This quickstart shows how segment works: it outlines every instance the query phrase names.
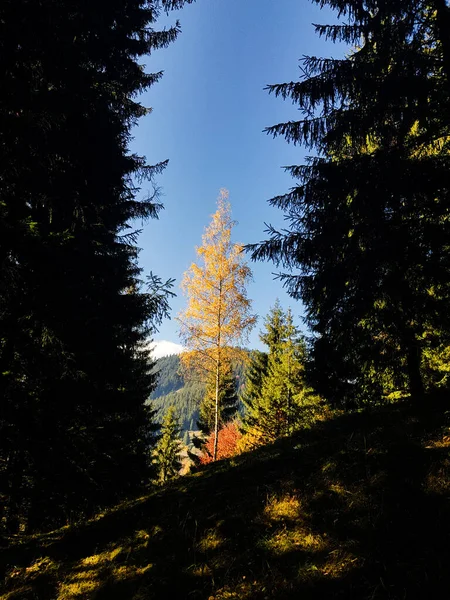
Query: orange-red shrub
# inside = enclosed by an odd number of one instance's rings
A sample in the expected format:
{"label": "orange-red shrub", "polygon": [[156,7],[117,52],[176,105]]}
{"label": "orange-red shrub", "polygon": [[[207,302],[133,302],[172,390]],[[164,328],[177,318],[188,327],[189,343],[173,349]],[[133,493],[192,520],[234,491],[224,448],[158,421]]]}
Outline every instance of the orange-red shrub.
{"label": "orange-red shrub", "polygon": [[[237,454],[237,445],[239,440],[242,436],[235,422],[229,422],[220,429],[218,433],[218,438],[217,459],[228,458]],[[213,461],[214,439],[214,433],[211,433],[206,443],[200,459],[201,464],[207,464]]]}

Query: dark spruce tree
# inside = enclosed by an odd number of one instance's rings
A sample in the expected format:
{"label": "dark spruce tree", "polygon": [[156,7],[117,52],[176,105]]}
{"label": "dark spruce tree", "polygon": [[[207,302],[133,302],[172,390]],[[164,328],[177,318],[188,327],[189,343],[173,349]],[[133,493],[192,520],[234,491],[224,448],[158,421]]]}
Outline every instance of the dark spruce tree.
{"label": "dark spruce tree", "polygon": [[322,367],[333,361],[326,372],[328,395],[354,399],[357,388],[366,399],[404,390],[418,401],[424,394],[424,356],[434,348],[450,345],[450,291],[448,273],[450,265],[450,237],[448,172],[450,167],[448,39],[449,10],[445,2],[412,0],[317,0],[317,5],[334,7],[344,25],[316,25],[317,34],[344,42],[355,48],[343,59],[304,58],[302,81],[269,86],[270,92],[296,103],[303,114],[302,119],[269,127],[268,132],[315,151],[304,165],[287,168],[298,183],[289,193],[270,200],[285,213],[289,226],[284,232],[269,228],[269,240],[251,247],[253,259],[271,259],[286,272],[280,275],[292,296],[304,300],[308,322],[317,340],[312,354]]}
{"label": "dark spruce tree", "polygon": [[161,73],[146,74],[138,60],[175,40],[179,25],[161,32],[153,28],[160,11],[181,7],[183,0],[92,0],[84,4],[76,0],[5,0],[0,3],[0,487],[1,523],[10,530],[53,526],[138,490],[148,479],[151,412],[144,404],[154,384],[149,357],[144,342],[167,310],[168,285],[151,276],[146,282],[137,263],[138,250],[130,222],[155,217],[160,207],[155,194],[137,199],[140,185],[152,179],[165,165],[148,166],[144,158],[129,153],[130,129],[147,111],[135,98],[159,79]]}

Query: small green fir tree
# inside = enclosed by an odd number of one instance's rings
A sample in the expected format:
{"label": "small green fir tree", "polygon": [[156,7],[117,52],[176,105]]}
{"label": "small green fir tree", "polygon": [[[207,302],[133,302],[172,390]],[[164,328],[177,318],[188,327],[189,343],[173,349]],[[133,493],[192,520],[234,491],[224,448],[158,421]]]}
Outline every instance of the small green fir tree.
{"label": "small green fir tree", "polygon": [[156,467],[158,481],[162,484],[177,477],[182,466],[180,455],[182,443],[180,437],[180,429],[179,420],[176,414],[175,406],[171,406],[166,413],[162,424],[160,436],[153,453],[153,463]]}

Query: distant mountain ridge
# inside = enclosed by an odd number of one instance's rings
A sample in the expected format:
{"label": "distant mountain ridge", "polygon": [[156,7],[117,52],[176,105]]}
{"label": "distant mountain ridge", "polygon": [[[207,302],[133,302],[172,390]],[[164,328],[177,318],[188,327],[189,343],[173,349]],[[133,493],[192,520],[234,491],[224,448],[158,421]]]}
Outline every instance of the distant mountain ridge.
{"label": "distant mountain ridge", "polygon": [[185,381],[180,369],[181,365],[179,356],[175,354],[163,357],[157,360],[154,367],[154,372],[158,374],[158,381],[155,389],[150,396],[149,400],[157,412],[156,420],[161,421],[162,417],[171,405],[175,405],[180,421],[181,431],[187,442],[187,432],[192,431],[197,429],[198,409],[204,393],[205,387],[203,383],[196,381]]}
{"label": "distant mountain ridge", "polygon": [[157,359],[153,372],[158,372],[158,377],[157,386],[150,396],[150,399],[155,399],[180,389],[186,384],[180,370],[180,359],[178,355],[174,354]]}
{"label": "distant mountain ridge", "polygon": [[[197,429],[198,410],[205,391],[204,383],[194,380],[186,382],[181,372],[180,356],[175,354],[157,359],[153,371],[158,374],[157,386],[150,396],[149,400],[157,411],[157,420],[161,419],[163,415],[171,405],[175,406],[179,415],[182,433],[186,438],[186,433]],[[245,366],[243,361],[235,361],[232,366],[235,375],[237,389],[241,390],[245,380],[244,374]]]}

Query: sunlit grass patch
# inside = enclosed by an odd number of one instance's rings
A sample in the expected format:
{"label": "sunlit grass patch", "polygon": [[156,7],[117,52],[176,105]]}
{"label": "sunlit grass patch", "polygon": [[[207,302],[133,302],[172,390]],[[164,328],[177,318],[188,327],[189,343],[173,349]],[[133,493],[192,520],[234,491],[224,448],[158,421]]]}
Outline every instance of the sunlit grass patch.
{"label": "sunlit grass patch", "polygon": [[131,536],[121,541],[120,545],[109,547],[102,552],[87,556],[78,561],[71,573],[60,583],[58,600],[70,600],[80,598],[93,598],[101,586],[107,581],[123,581],[141,576],[148,572],[153,567],[151,563],[141,566],[133,564],[133,553],[146,547],[151,536],[146,530],[138,530]]}
{"label": "sunlit grass patch", "polygon": [[110,563],[112,561],[123,551],[123,547],[116,547],[116,548],[86,557],[80,560],[79,565],[81,567],[100,567],[106,563]]}
{"label": "sunlit grass patch", "polygon": [[122,565],[114,568],[111,574],[113,578],[117,581],[121,581],[136,577],[141,576],[148,572],[153,566],[152,564],[148,564],[142,567],[138,567],[133,565]]}
{"label": "sunlit grass patch", "polygon": [[353,554],[340,549],[337,549],[330,552],[328,559],[322,567],[321,565],[320,571],[322,575],[332,578],[340,578],[347,574],[352,570],[358,567],[360,559]]}
{"label": "sunlit grass patch", "polygon": [[78,562],[70,574],[60,583],[59,588],[58,600],[69,600],[81,598],[89,598],[94,596],[96,592],[103,584],[109,575],[112,563],[122,554],[124,549],[121,545],[113,548],[109,548],[103,552],[94,554],[83,558]]}
{"label": "sunlit grass patch", "polygon": [[202,551],[205,552],[218,549],[222,545],[224,541],[223,536],[222,538],[216,529],[210,529],[205,532],[205,534],[198,544],[198,548]]}
{"label": "sunlit grass patch", "polygon": [[59,568],[59,564],[48,557],[41,557],[34,561],[30,566],[22,568],[13,568],[7,574],[5,578],[6,583],[15,580],[29,582],[33,581],[42,574],[48,574],[52,572],[56,572]]}
{"label": "sunlit grass patch", "polygon": [[264,514],[265,518],[271,521],[298,520],[302,516],[301,511],[302,507],[300,499],[294,495],[287,494],[280,498],[274,497],[269,500],[264,510]]}
{"label": "sunlit grass patch", "polygon": [[317,562],[309,561],[300,566],[297,577],[301,581],[312,584],[324,578],[337,579],[342,578],[354,569],[358,568],[360,561],[356,556],[351,553],[336,549],[329,553],[325,562]]}
{"label": "sunlit grass patch", "polygon": [[102,580],[100,576],[101,572],[89,570],[71,574],[69,578],[68,578],[60,584],[58,592],[57,600],[70,600],[74,599],[92,597],[92,595],[102,584]]}
{"label": "sunlit grass patch", "polygon": [[275,532],[274,534],[266,538],[261,542],[260,546],[265,549],[276,555],[281,555],[289,553],[296,550],[302,550],[310,552],[318,552],[327,548],[327,544],[322,536],[309,530],[305,527],[300,526],[293,529],[284,528]]}

